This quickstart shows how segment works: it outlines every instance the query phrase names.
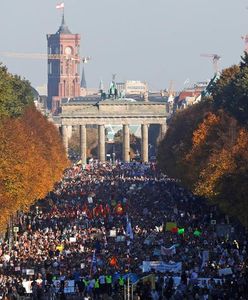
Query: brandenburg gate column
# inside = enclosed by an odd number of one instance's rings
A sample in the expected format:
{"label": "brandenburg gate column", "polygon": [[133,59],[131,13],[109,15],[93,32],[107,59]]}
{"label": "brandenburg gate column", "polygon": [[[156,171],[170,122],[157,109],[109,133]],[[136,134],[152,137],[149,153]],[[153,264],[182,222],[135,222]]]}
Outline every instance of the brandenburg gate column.
{"label": "brandenburg gate column", "polygon": [[81,125],[79,126],[80,132],[80,152],[81,160],[82,164],[86,164],[87,154],[87,140],[86,125]]}
{"label": "brandenburg gate column", "polygon": [[104,125],[98,125],[98,157],[100,161],[104,162],[106,160],[105,156],[106,158],[105,151],[105,129]]}
{"label": "brandenburg gate column", "polygon": [[67,127],[66,125],[62,125],[61,132],[62,134],[62,138],[66,153],[68,154],[68,132]]}
{"label": "brandenburg gate column", "polygon": [[67,126],[67,134],[69,141],[71,139],[72,135],[72,125],[68,125],[70,126]]}
{"label": "brandenburg gate column", "polygon": [[141,147],[141,154],[142,162],[148,162],[148,125],[146,124],[142,124],[141,127],[142,142]]}
{"label": "brandenburg gate column", "polygon": [[130,162],[130,138],[129,125],[125,125],[127,124],[123,125],[123,161],[128,162]]}
{"label": "brandenburg gate column", "polygon": [[167,130],[167,124],[165,123],[166,124],[161,124],[160,126],[159,141],[160,143],[162,141],[164,137]]}

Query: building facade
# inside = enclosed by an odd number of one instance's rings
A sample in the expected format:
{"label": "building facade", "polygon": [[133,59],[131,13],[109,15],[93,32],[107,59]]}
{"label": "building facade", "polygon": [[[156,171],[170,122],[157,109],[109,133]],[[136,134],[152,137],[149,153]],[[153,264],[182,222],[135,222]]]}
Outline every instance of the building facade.
{"label": "building facade", "polygon": [[124,93],[126,96],[137,95],[142,95],[142,96],[148,93],[148,85],[146,82],[140,81],[126,80],[128,81],[116,83],[116,86],[119,93],[120,94]]}
{"label": "building facade", "polygon": [[58,31],[54,34],[47,34],[48,52],[48,85],[47,89],[48,95],[48,108],[54,112],[58,111],[60,107],[62,98],[71,98],[80,96],[80,34],[72,34],[65,22],[64,16],[63,14],[61,26]]}

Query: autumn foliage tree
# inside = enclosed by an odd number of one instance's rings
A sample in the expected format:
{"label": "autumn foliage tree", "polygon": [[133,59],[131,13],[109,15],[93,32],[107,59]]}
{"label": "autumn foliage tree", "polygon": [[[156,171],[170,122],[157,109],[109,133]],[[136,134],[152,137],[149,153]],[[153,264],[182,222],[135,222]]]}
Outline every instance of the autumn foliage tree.
{"label": "autumn foliage tree", "polygon": [[[18,210],[25,210],[37,199],[43,198],[52,189],[55,182],[59,180],[65,167],[68,163],[61,139],[55,126],[46,119],[41,113],[37,111],[32,102],[31,88],[28,82],[22,80],[18,77],[13,76],[5,69],[0,71],[1,75],[0,82],[0,172],[0,205],[1,209],[0,224],[0,231],[5,228],[10,215],[14,214]],[[8,87],[7,94],[5,94],[3,87]],[[17,98],[12,101],[12,95]]]}
{"label": "autumn foliage tree", "polygon": [[247,181],[248,175],[248,81],[246,85],[246,78],[248,78],[248,57],[246,54],[239,66],[234,66],[223,71],[220,78],[212,88],[212,99],[203,101],[176,114],[172,120],[170,126],[164,139],[160,144],[158,157],[161,168],[171,176],[181,179],[182,183],[191,189],[198,195],[204,196],[209,199],[211,203],[218,204],[223,210],[236,216],[248,227],[248,198],[247,200],[248,188]]}

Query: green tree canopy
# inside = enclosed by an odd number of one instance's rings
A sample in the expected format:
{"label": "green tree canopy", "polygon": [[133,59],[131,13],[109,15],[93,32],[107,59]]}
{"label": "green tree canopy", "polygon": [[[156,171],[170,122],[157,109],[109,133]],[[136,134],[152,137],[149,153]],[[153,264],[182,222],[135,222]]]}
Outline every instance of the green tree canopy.
{"label": "green tree canopy", "polygon": [[5,66],[0,64],[0,117],[6,116],[15,117],[20,116],[23,112],[25,107],[33,103],[33,96],[32,89],[30,83],[26,80],[20,78],[19,76],[10,74]]}
{"label": "green tree canopy", "polygon": [[245,53],[241,61],[240,66],[233,66],[223,71],[219,79],[212,88],[211,92],[212,92],[214,104],[217,109],[221,108],[230,114],[235,118],[242,124],[246,126],[248,125],[248,54]]}

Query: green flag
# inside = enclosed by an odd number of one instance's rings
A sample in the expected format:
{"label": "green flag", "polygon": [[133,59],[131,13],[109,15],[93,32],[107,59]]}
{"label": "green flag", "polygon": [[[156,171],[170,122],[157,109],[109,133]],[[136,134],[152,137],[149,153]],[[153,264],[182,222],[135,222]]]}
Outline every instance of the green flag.
{"label": "green flag", "polygon": [[180,228],[179,230],[178,228],[178,234],[181,234],[179,235],[184,234],[184,230],[185,232],[184,228]]}
{"label": "green flag", "polygon": [[198,237],[202,234],[201,233],[199,230],[195,230],[193,234],[194,234],[194,236]]}

